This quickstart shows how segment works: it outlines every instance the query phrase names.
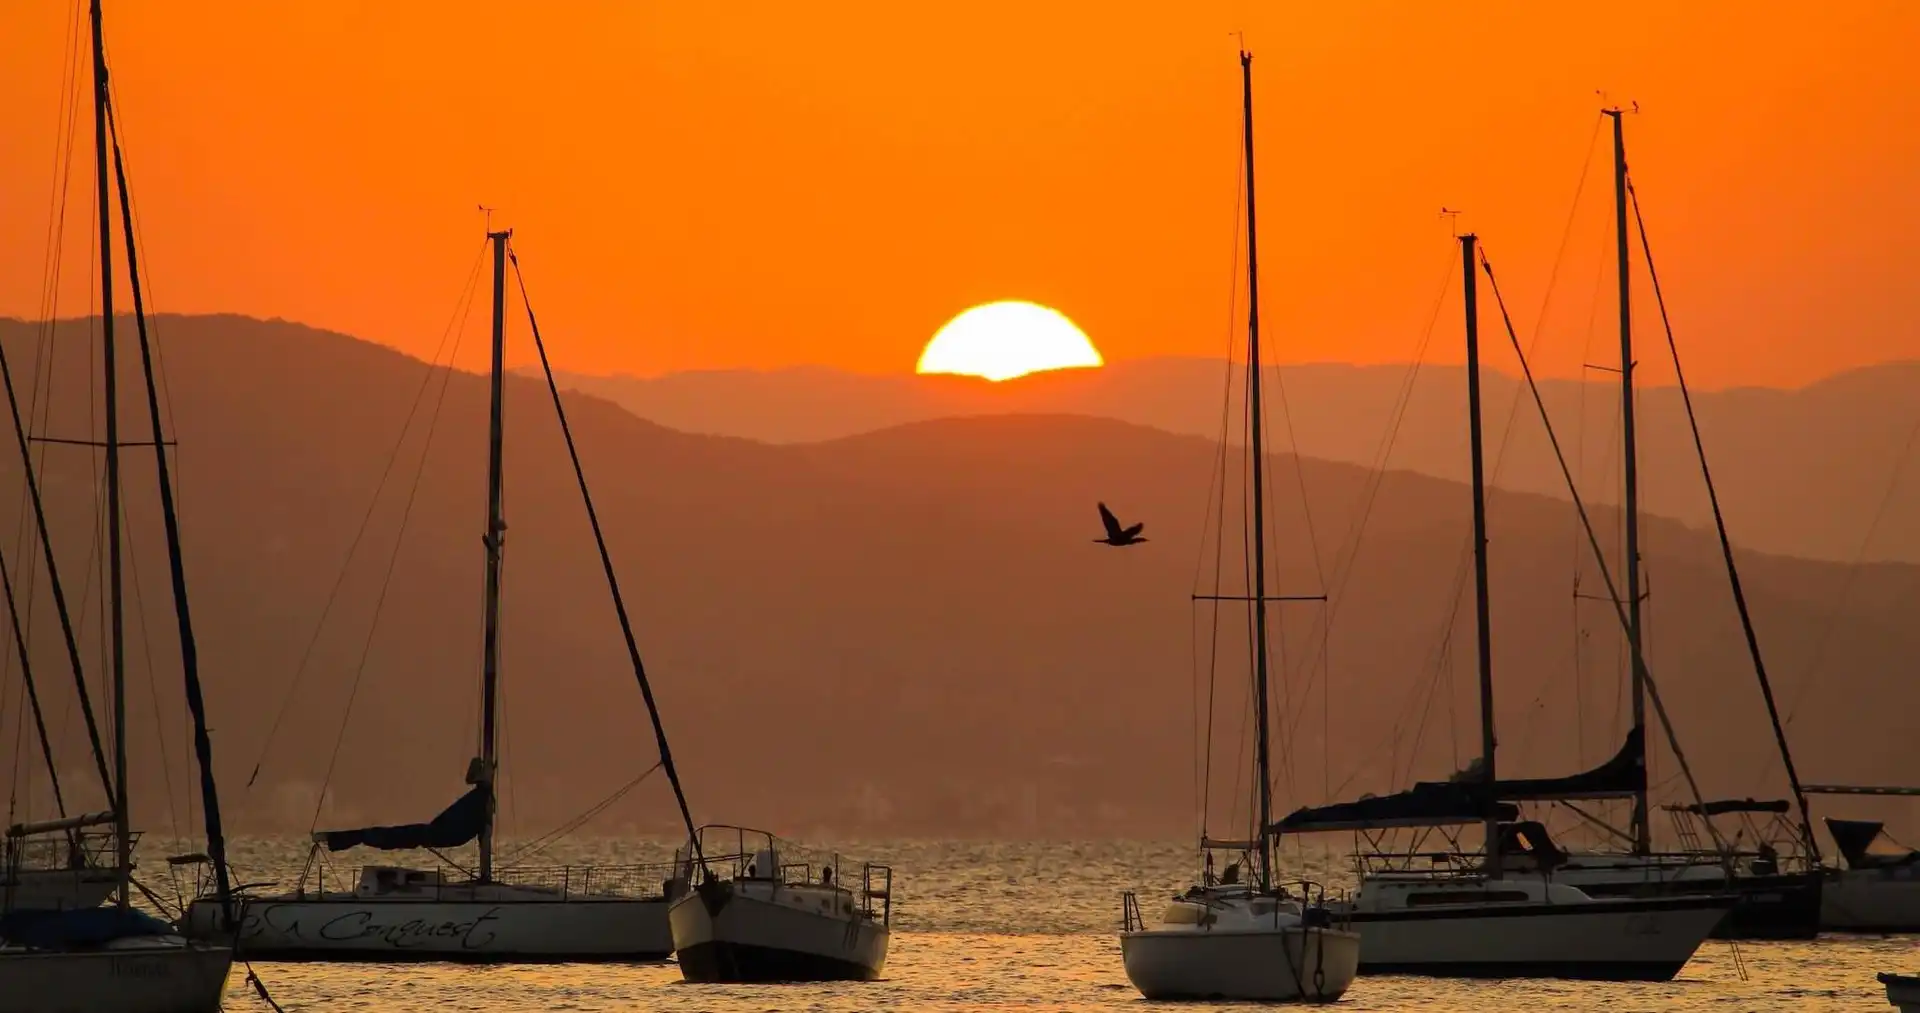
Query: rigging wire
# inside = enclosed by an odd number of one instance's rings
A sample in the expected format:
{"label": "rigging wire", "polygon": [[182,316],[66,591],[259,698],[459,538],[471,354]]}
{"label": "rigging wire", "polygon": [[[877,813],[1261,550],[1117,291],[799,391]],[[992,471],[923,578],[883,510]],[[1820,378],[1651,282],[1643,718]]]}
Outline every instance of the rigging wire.
{"label": "rigging wire", "polygon": [[1816,864],[1820,858],[1805,794],[1794,765],[1736,564],[1734,551],[1711,473],[1658,276],[1635,187],[1629,177],[1626,184],[1655,296],[1712,511],[1733,599],[1778,747],[1778,758],[1784,764],[1801,816],[1801,833],[1808,854]]}
{"label": "rigging wire", "polygon": [[[1783,721],[1784,726],[1791,727],[1809,691],[1818,684],[1816,676],[1837,633],[1841,616],[1845,615],[1847,602],[1856,584],[1866,556],[1894,500],[1908,467],[1913,462],[1915,445],[1920,445],[1920,415],[1916,415],[1915,421],[1909,429],[1874,512],[1847,567],[1838,592],[1833,598],[1834,606],[1826,615],[1813,649],[1801,671],[1801,675]],[[1769,765],[1761,776],[1772,773]]]}
{"label": "rigging wire", "polygon": [[[306,644],[292,680],[277,711],[246,784],[249,791],[259,778],[265,761],[311,662],[327,623],[351,570],[351,565],[376,513],[380,500],[412,429],[425,396],[435,377],[441,353],[458,328],[464,329],[483,262],[486,245],[483,241],[476,253],[467,278],[411,403],[403,423],[346,553],[344,560]],[[449,354],[440,398],[445,396],[444,382],[453,370],[453,356]],[[420,468],[425,466],[425,453],[423,449]],[[420,477],[416,472],[415,488]],[[457,353],[457,337],[453,348]]]}
{"label": "rigging wire", "polygon": [[[1596,557],[1596,565],[1614,605],[1617,617],[1623,629],[1627,626],[1627,616],[1610,571],[1600,553],[1600,546],[1584,504],[1579,496],[1529,365],[1527,356],[1513,327],[1484,245],[1481,249],[1480,264],[1488,279],[1507,334],[1517,357],[1568,491],[1581,515]],[[1640,674],[1649,700],[1652,704],[1683,777],[1696,804],[1704,801],[1690,766],[1680,746],[1678,737],[1643,653],[1633,660]],[[1706,826],[1716,845],[1716,850],[1725,851],[1724,843],[1710,820]],[[1647,751],[1643,741],[1643,754]]]}
{"label": "rigging wire", "polygon": [[406,532],[426,468],[437,427],[454,371],[453,362],[465,331],[465,323],[472,305],[470,300],[461,312],[447,366],[441,371],[442,383],[429,420],[419,462],[405,500],[395,538],[394,551],[390,554],[374,604],[372,617],[356,663],[341,724],[316,801],[311,828],[317,826],[348,727],[383,612],[384,601],[389,593]]}
{"label": "rigging wire", "polygon": [[[1199,816],[1199,838],[1205,840],[1210,812],[1210,793],[1219,647],[1221,575],[1224,561],[1226,480],[1226,466],[1230,433],[1239,283],[1238,269],[1240,241],[1241,211],[1244,205],[1244,150],[1237,141],[1235,147],[1240,159],[1235,168],[1236,201],[1234,209],[1230,253],[1230,278],[1219,434],[1215,449],[1215,466],[1210,474],[1207,504],[1214,516],[1214,545],[1212,598],[1204,603],[1194,602],[1195,609],[1205,608],[1210,616],[1206,669],[1205,735],[1199,735],[1200,715],[1196,715]],[[1194,588],[1199,591],[1201,569],[1206,554],[1204,537],[1195,565]],[[1198,616],[1189,625],[1197,640]],[[1196,643],[1195,681],[1199,678]],[[1199,695],[1197,684],[1194,695],[1197,704]]]}
{"label": "rigging wire", "polygon": [[[1416,342],[1408,366],[1397,389],[1387,424],[1363,480],[1359,509],[1342,541],[1342,552],[1336,555],[1332,580],[1327,588],[1326,623],[1322,630],[1328,629],[1345,598],[1346,586],[1355,571],[1367,529],[1388,472],[1388,465],[1410,408],[1417,377],[1424,365],[1457,262],[1457,249],[1450,243],[1426,322]],[[1400,737],[1401,731],[1397,724],[1386,737],[1365,755],[1374,755]],[[1343,790],[1358,776],[1357,771],[1327,791],[1328,798]]]}
{"label": "rigging wire", "polygon": [[[1415,743],[1408,756],[1409,772],[1416,760],[1419,744],[1424,741],[1426,715],[1430,712],[1431,695],[1445,679],[1450,716],[1454,711],[1451,670],[1452,631],[1462,605],[1472,557],[1471,537],[1463,539],[1452,585],[1451,599],[1433,658],[1433,674],[1429,682],[1430,696],[1421,709],[1421,725],[1416,731]],[[1581,168],[1550,272],[1534,332],[1528,344],[1529,351],[1538,345],[1544,331],[1543,323],[1554,300],[1577,218],[1577,213],[1591,173],[1594,152],[1605,117],[1596,114],[1581,164]],[[1510,435],[1519,411],[1520,390],[1516,387],[1487,480],[1489,486],[1496,485],[1511,444]],[[1455,262],[1450,250],[1447,275],[1443,276],[1441,294],[1436,300],[1433,313],[1436,321]],[[1346,576],[1336,574],[1337,587],[1329,601],[1330,612],[1337,608],[1334,600],[1342,596]],[[1455,743],[1455,760],[1458,764],[1457,722],[1450,718],[1449,733]],[[1371,511],[1372,492],[1368,494],[1368,505],[1359,523],[1362,528]],[[1405,732],[1396,724],[1390,733],[1396,739]],[[1356,557],[1362,532],[1356,532],[1354,539]],[[1384,453],[1378,461],[1377,470],[1384,470],[1386,459]],[[1357,773],[1342,781],[1342,788],[1353,781]],[[1390,432],[1397,431],[1400,421],[1395,418]]]}
{"label": "rigging wire", "polygon": [[[78,114],[81,6],[75,5],[68,26],[68,41],[62,74],[61,105],[57,113],[42,278],[36,327],[35,382],[29,394],[28,421],[33,417],[39,365],[45,357],[39,353],[49,345],[56,322],[62,247]],[[34,531],[26,505],[31,495],[31,486],[24,482],[20,491],[20,508],[12,557],[23,565],[21,595],[25,601],[23,636],[31,638],[39,560],[25,548],[30,532]],[[22,445],[22,466],[31,473],[36,468],[31,451]],[[0,657],[0,679],[12,670],[12,657]],[[9,375],[7,394],[19,421],[17,404]],[[57,777],[49,757],[49,774],[58,797]],[[23,438],[32,429],[29,424],[20,434]],[[46,733],[43,723],[40,730],[44,744]],[[42,463],[47,450],[41,447]]]}
{"label": "rigging wire", "polygon": [[[163,420],[177,419],[171,396],[171,386],[166,367],[166,343],[161,333],[161,315],[147,315],[144,322],[152,338],[146,345],[150,350],[153,378],[160,405],[164,406]],[[149,256],[137,199],[130,185],[125,185],[123,196],[129,239],[142,264],[151,265],[156,261]],[[128,164],[131,160],[125,153],[132,143],[122,141],[125,131],[117,88],[118,78],[108,78],[112,105],[111,124],[115,134],[114,155],[124,180],[135,175]],[[155,718],[161,748],[165,789],[176,838],[180,837],[178,819],[174,809],[172,766],[167,756],[164,726],[158,726],[161,715],[155,690]],[[183,763],[182,775],[190,780],[182,789],[187,824],[192,824],[196,815],[196,794],[191,788],[191,773]],[[140,618],[143,650],[148,658],[150,691],[153,691],[152,649],[143,612]],[[182,707],[182,741],[191,741],[191,714],[188,708]],[[177,470],[182,467],[182,450],[177,444],[157,451],[170,455]],[[176,511],[184,508],[186,487],[191,484],[183,481],[173,491]],[[155,290],[151,267],[141,278],[141,286],[151,299]],[[151,423],[163,428],[152,433],[151,438],[157,442],[164,439],[164,421]],[[137,597],[138,591],[137,561],[133,570]]]}
{"label": "rigging wire", "polygon": [[689,845],[696,863],[705,868],[699,834],[672,758],[664,726],[646,670],[636,642],[628,612],[618,584],[617,575],[588,486],[583,467],[520,267],[515,252],[509,247],[508,254],[528,317],[530,331],[582,499],[582,504],[593,535],[634,675],[644,699],[655,736],[659,760],[668,778],[689,836]]}
{"label": "rigging wire", "polygon": [[568,836],[615,804],[654,773],[663,768],[663,761],[658,761],[581,815],[518,848],[502,860],[502,865],[510,867],[522,859],[536,857],[557,841]]}

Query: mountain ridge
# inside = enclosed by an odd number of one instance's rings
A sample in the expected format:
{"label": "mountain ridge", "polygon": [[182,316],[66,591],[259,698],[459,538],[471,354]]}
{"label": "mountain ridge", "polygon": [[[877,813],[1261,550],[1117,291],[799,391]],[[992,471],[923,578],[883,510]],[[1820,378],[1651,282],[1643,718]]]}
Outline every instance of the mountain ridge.
{"label": "mountain ridge", "polygon": [[[761,823],[782,831],[931,836],[1179,836],[1192,832],[1197,701],[1207,699],[1203,644],[1216,618],[1187,599],[1196,590],[1237,587],[1235,527],[1243,491],[1214,441],[1091,416],[950,417],[827,442],[781,445],[675,431],[599,398],[567,393],[568,411],[696,818]],[[424,819],[454,797],[472,745],[477,676],[486,383],[357,339],[291,324],[224,317],[161,317],[184,530],[220,779],[233,823],[241,831]],[[1287,805],[1320,802],[1332,786],[1376,792],[1457,769],[1471,732],[1471,650],[1459,604],[1467,509],[1464,487],[1437,477],[1273,454],[1272,587],[1333,598],[1275,610]],[[580,813],[653,763],[652,745],[543,383],[511,376],[506,386],[509,543],[503,695],[507,830],[542,832]],[[1920,589],[1920,568],[1893,563],[1853,568],[1741,549],[1741,566],[1806,777],[1897,782],[1920,756],[1901,725],[1909,695],[1893,677],[1920,648],[1906,614]],[[1575,600],[1572,511],[1549,497],[1499,490],[1489,504],[1503,769],[1547,774],[1603,759],[1619,742],[1619,635],[1607,610]],[[1780,790],[1769,737],[1711,536],[1670,518],[1647,521],[1651,666],[1708,792],[1738,795]],[[136,637],[132,699],[163,704],[130,732],[143,756],[181,724],[167,657],[150,456],[127,455]],[[56,324],[51,354],[33,326],[0,324],[17,382],[40,376],[42,433],[84,434],[92,427],[83,321]],[[85,450],[39,445],[57,547],[82,615],[85,658],[98,658],[98,584],[90,593],[93,479]],[[1245,695],[1244,618],[1220,614],[1216,723],[1237,729]],[[39,662],[71,798],[84,798],[88,766],[55,661]],[[670,833],[676,818],[656,777],[608,814],[607,824]],[[149,822],[187,796],[175,737],[166,763],[138,767]],[[1146,524],[1150,544],[1121,550],[1095,545],[1097,499]],[[33,657],[60,659],[43,585],[34,585]],[[0,468],[0,524],[21,523],[17,470]],[[427,393],[383,495],[374,495],[414,398]],[[337,578],[341,592],[296,689],[295,676]],[[1215,744],[1216,770],[1242,763],[1227,732]],[[342,565],[370,501],[376,503],[361,551]],[[1669,794],[1673,763],[1657,747],[1653,770]],[[1610,553],[1616,517],[1596,509]],[[7,546],[16,575],[33,558]],[[1370,501],[1364,539],[1349,536]]]}

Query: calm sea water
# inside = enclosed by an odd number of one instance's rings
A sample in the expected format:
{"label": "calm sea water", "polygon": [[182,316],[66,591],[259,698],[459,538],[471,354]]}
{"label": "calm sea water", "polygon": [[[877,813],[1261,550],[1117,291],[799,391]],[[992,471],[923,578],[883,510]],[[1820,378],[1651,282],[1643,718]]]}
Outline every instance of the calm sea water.
{"label": "calm sea water", "polygon": [[[275,999],[287,1010],[362,1010],[380,1013],[651,1010],[684,1011],[1045,1010],[1141,1010],[1163,1007],[1140,999],[1124,977],[1116,937],[1121,889],[1140,889],[1145,897],[1170,895],[1191,881],[1193,858],[1182,846],[1125,842],[1046,843],[905,841],[848,843],[846,853],[893,864],[896,876],[895,929],[885,981],[856,984],[736,987],[685,984],[671,963],[637,966],[568,965],[520,967],[397,965],[255,964]],[[1404,978],[1360,978],[1338,1007],[1357,1011],[1605,1010],[1609,1013],[1664,1010],[1813,1011],[1889,1009],[1874,974],[1883,970],[1920,969],[1915,940],[1829,938],[1812,943],[1707,943],[1677,981],[1657,985],[1547,982],[1480,983]],[[555,864],[653,861],[666,857],[669,844],[600,839],[564,842],[542,857]],[[304,849],[298,841],[236,841],[233,859],[248,882],[296,875]],[[1339,861],[1327,854],[1300,855],[1294,868],[1338,881]],[[238,969],[227,1003],[230,1010],[267,1010],[242,986]]]}

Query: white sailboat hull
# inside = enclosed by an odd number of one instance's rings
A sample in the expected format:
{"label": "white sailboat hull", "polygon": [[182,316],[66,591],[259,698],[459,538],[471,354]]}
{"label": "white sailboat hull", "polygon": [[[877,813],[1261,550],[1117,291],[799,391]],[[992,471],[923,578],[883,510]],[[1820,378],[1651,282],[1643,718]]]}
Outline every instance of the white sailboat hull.
{"label": "white sailboat hull", "polygon": [[1596,900],[1572,904],[1533,902],[1484,907],[1450,906],[1352,913],[1353,925],[1361,937],[1360,973],[1476,978],[1546,978],[1663,981],[1675,977],[1725,916],[1732,898],[1679,897],[1647,900]]}
{"label": "white sailboat hull", "polygon": [[234,955],[229,947],[164,939],[127,940],[93,950],[48,950],[0,949],[0,1013],[214,1013],[219,1009]]}
{"label": "white sailboat hull", "polygon": [[87,867],[79,869],[22,869],[10,878],[0,879],[0,910],[72,910],[98,907],[116,892],[123,875],[116,870]]}
{"label": "white sailboat hull", "polygon": [[1861,933],[1903,933],[1920,932],[1920,878],[1897,874],[1906,870],[1863,869],[1839,871],[1824,884],[1821,900],[1820,927],[1822,931]]}
{"label": "white sailboat hull", "polygon": [[1295,926],[1281,928],[1196,930],[1192,928],[1122,932],[1120,939],[1124,966],[1130,982],[1149,1000],[1329,1001],[1340,998],[1359,971],[1363,940],[1357,933]]}
{"label": "white sailboat hull", "polygon": [[701,885],[675,902],[669,915],[675,952],[685,980],[696,982],[743,982],[876,980],[884,970],[890,933],[885,925],[850,910],[833,910],[841,901],[851,901],[845,890],[783,885],[761,897],[744,892],[732,882],[715,880]]}
{"label": "white sailboat hull", "polygon": [[[301,900],[250,899],[238,902],[240,928],[233,941],[242,955],[254,959],[344,961],[567,962],[618,962],[662,960],[673,950],[665,899],[445,900],[384,900],[343,897]],[[188,933],[200,938],[224,938],[218,905],[204,899],[190,905],[185,922]]]}

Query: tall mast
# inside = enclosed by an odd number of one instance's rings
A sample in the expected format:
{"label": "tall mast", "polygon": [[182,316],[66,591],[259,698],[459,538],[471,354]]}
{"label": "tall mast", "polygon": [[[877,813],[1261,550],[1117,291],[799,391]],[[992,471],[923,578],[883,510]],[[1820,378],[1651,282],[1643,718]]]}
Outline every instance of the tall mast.
{"label": "tall mast", "polygon": [[497,738],[496,723],[499,647],[500,585],[504,529],[502,483],[504,347],[504,306],[507,245],[511,229],[487,234],[493,246],[493,283],[490,384],[491,391],[488,486],[488,517],[485,537],[486,559],[483,665],[483,710],[480,770],[470,772],[469,781],[485,787],[487,793],[486,814],[480,836],[480,880],[491,881],[493,839],[497,800],[494,781],[497,768]]}
{"label": "tall mast", "polygon": [[194,748],[199,772],[207,850],[213,870],[217,898],[225,924],[233,924],[231,886],[202,685],[199,676],[198,653],[185,574],[181,535],[162,418],[139,270],[136,239],[129,194],[116,126],[113,133],[113,159],[123,227],[129,282],[156,463],[158,489],[168,553],[170,584],[179,639],[185,699],[192,719]]}
{"label": "tall mast", "polygon": [[[112,216],[109,190],[107,124],[109,89],[105,58],[100,0],[91,0],[90,13],[95,85],[94,108],[103,345],[106,516],[108,549],[106,588],[109,608],[108,626],[113,734],[113,799],[118,868],[129,869],[131,846],[128,805],[122,576],[121,499],[120,495],[117,386],[114,329],[112,264]],[[124,910],[129,905],[128,880],[121,877],[116,904]]]}
{"label": "tall mast", "polygon": [[1266,891],[1271,885],[1270,839],[1272,818],[1268,693],[1268,668],[1264,544],[1264,477],[1263,418],[1261,404],[1261,379],[1252,94],[1251,85],[1251,54],[1243,50],[1240,55],[1243,72],[1243,117],[1247,221],[1247,253],[1249,296],[1248,342],[1248,402],[1252,475],[1252,508],[1255,707],[1258,798],[1259,888]]}
{"label": "tall mast", "polygon": [[[1477,650],[1480,706],[1482,775],[1490,790],[1496,779],[1495,766],[1496,745],[1492,673],[1484,469],[1475,258],[1477,236],[1471,233],[1459,237],[1462,258],[1471,471]],[[1498,876],[1500,869],[1499,831],[1497,817],[1490,811],[1484,825],[1487,876]]]}
{"label": "tall mast", "polygon": [[[1622,403],[1624,559],[1628,649],[1630,660],[1633,729],[1644,739],[1646,690],[1642,665],[1643,633],[1639,539],[1639,517],[1633,345],[1631,327],[1631,271],[1628,226],[1627,164],[1624,145],[1623,110],[1616,108],[1603,111],[1613,120],[1616,246]],[[1631,828],[1634,854],[1643,855],[1651,852],[1647,791],[1644,786],[1635,791]]]}

